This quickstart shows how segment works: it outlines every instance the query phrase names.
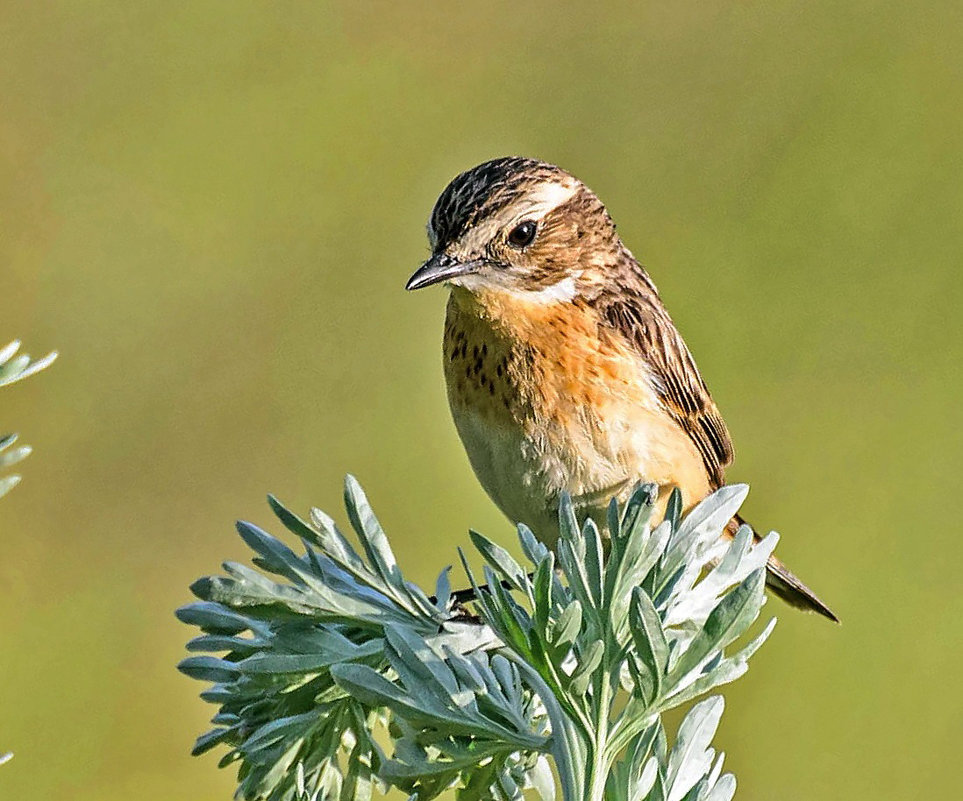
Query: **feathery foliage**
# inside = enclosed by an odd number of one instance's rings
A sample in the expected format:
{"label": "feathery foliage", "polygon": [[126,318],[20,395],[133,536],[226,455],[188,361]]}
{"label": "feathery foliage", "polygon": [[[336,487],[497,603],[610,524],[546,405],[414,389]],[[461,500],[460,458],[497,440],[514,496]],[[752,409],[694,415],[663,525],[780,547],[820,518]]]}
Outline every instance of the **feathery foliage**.
{"label": "feathery foliage", "polygon": [[729,543],[719,535],[746,495],[745,486],[724,486],[683,518],[678,495],[672,498],[665,522],[649,525],[657,494],[654,485],[640,486],[623,508],[609,507],[607,544],[592,519],[580,525],[567,497],[560,506],[561,537],[553,553],[523,525],[517,527],[526,565],[475,531],[471,539],[484,560],[484,587],[461,558],[477,597],[469,610],[453,602],[447,568],[438,577],[434,598],[404,579],[383,531],[358,483],[349,475],[344,492],[348,516],[362,549],[356,551],[329,517],[315,508],[306,522],[270,497],[275,514],[304,547],[301,554],[248,522],[237,527],[254,554],[254,567],[225,562],[224,575],[200,579],[191,588],[200,601],[178,609],[178,618],[201,629],[179,669],[212,685],[201,697],[219,707],[211,730],[196,741],[195,755],[224,744],[228,750],[219,764],[239,763],[239,798],[262,801],[350,801],[396,786],[415,799],[430,799],[453,787],[461,799],[520,799],[526,789],[553,800],[559,785],[563,801],[728,801],[736,787],[710,744],[724,707],[721,696],[708,697],[691,707],[670,746],[660,715],[739,677],[772,628],[774,619],[752,642],[730,651],[757,617],[764,600],[764,569],[778,535],[756,543],[746,527]]}
{"label": "feathery foliage", "polygon": [[[0,350],[0,387],[16,382],[45,368],[57,357],[56,351],[36,361],[32,361],[27,354],[16,354],[20,347],[20,341],[13,341]],[[14,447],[19,435],[12,433],[0,436],[0,470],[4,470],[10,466],[22,460],[31,453],[31,447],[24,445]],[[0,477],[0,497],[10,491],[22,478],[18,475],[12,474]]]}
{"label": "feathery foliage", "polygon": [[[16,355],[20,345],[20,341],[13,341],[0,350],[0,387],[13,383],[41,370],[50,364],[56,357],[56,352],[52,352],[38,361],[32,361],[27,354]],[[0,436],[0,472],[27,457],[32,450],[28,445],[14,447],[19,435],[13,433]],[[0,498],[21,481],[20,475],[12,474],[0,477]],[[0,753],[0,766],[12,758],[12,753]]]}

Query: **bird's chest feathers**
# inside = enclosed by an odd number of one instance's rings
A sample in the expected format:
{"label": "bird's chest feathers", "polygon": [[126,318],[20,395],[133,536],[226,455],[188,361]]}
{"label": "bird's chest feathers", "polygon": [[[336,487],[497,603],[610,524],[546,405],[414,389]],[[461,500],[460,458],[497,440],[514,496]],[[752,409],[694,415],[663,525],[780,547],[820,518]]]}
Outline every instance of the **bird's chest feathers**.
{"label": "bird's chest feathers", "polygon": [[445,371],[452,414],[474,468],[485,489],[511,518],[524,520],[532,498],[554,499],[562,489],[578,496],[638,478],[640,466],[658,459],[663,415],[640,358],[599,328],[591,308],[577,303],[544,303],[515,297],[470,295],[456,289],[449,302],[444,343]]}

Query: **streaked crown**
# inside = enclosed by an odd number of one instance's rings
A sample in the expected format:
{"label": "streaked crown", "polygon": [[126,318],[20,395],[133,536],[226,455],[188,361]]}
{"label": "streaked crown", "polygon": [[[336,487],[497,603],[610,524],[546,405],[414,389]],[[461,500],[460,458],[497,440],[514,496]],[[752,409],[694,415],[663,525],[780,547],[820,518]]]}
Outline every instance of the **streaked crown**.
{"label": "streaked crown", "polygon": [[524,157],[502,157],[481,164],[456,176],[448,185],[436,201],[430,217],[428,228],[433,247],[442,247],[459,238],[467,229],[492,212],[518,201],[539,184],[553,184],[578,181],[557,166]]}

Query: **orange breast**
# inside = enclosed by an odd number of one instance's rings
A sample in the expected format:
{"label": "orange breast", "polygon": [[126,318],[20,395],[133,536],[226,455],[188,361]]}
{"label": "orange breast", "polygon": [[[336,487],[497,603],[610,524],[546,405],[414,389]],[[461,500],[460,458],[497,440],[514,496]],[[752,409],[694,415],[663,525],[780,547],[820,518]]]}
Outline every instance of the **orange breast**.
{"label": "orange breast", "polygon": [[628,399],[635,393],[651,394],[643,383],[635,357],[615,347],[612,341],[603,341],[589,309],[571,304],[545,304],[494,294],[480,297],[456,289],[449,303],[444,342],[446,376],[452,398],[498,420],[515,422],[529,416],[545,419],[606,403],[612,397]]}
{"label": "orange breast", "polygon": [[626,343],[598,325],[591,307],[572,303],[538,303],[504,292],[476,295],[455,288],[449,302],[444,342],[445,373],[453,416],[478,477],[495,502],[513,519],[527,521],[535,514],[524,496],[535,496],[537,504],[553,506],[562,489],[577,497],[593,498],[604,508],[609,487],[621,494],[641,479],[682,487],[687,504],[703,498],[710,488],[700,454],[685,432],[665,413],[652,387],[643,359]]}

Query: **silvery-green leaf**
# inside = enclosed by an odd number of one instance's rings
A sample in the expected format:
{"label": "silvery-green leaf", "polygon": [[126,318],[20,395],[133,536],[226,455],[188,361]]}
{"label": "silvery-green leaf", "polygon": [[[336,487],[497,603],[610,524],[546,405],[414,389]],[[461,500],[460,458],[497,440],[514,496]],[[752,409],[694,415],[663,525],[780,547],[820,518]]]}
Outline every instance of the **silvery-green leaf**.
{"label": "silvery-green leaf", "polygon": [[323,547],[324,544],[317,531],[295,514],[289,510],[272,494],[267,494],[268,502],[275,514],[288,530],[303,539],[319,547]]}
{"label": "silvery-green leaf", "polygon": [[521,652],[527,654],[530,649],[528,634],[531,624],[526,612],[502,586],[496,574],[487,565],[484,569],[489,589],[488,594],[488,602],[493,614],[488,622],[499,634],[506,643]]}
{"label": "silvery-green leaf", "polygon": [[230,729],[223,728],[221,729],[214,729],[197,738],[191,750],[191,756],[198,756],[205,753],[214,747],[224,742],[230,737],[232,733]]}
{"label": "silvery-green leaf", "polygon": [[744,648],[732,656],[724,659],[712,669],[698,676],[693,676],[679,684],[671,692],[667,708],[681,705],[719,686],[736,680],[748,671],[748,660],[768,637],[777,621],[774,617],[761,633]]}
{"label": "silvery-green leaf", "polygon": [[477,695],[486,692],[486,683],[481,674],[488,666],[473,659],[466,658],[449,648],[444,648],[446,661],[455,675],[460,686]]}
{"label": "silvery-green leaf", "polygon": [[720,534],[741,506],[748,492],[747,485],[734,484],[724,486],[700,502],[681,522],[670,537],[663,563],[666,573],[673,574],[679,566],[687,565],[692,581],[701,570],[700,557],[707,556],[705,550],[726,547],[720,543]]}
{"label": "silvery-green leaf", "polygon": [[317,721],[317,716],[310,714],[301,714],[276,719],[256,729],[246,741],[244,746],[245,750],[257,750],[265,748],[282,741],[290,734],[295,734],[299,739],[304,730],[309,727]]}
{"label": "silvery-green leaf", "polygon": [[0,348],[0,366],[5,365],[16,352],[22,343],[18,340],[14,340],[2,348]]}
{"label": "silvery-green leaf", "polygon": [[405,668],[412,678],[405,683],[410,687],[420,684],[430,692],[438,692],[443,698],[457,692],[459,688],[454,675],[443,659],[409,628],[402,626],[388,626],[385,630],[386,639],[391,648],[389,654],[393,665],[400,675]]}
{"label": "silvery-green leaf", "polygon": [[365,665],[336,665],[332,670],[332,674],[339,685],[348,691],[353,698],[368,706],[376,707],[381,706],[391,706],[396,703],[400,706],[413,706],[413,701],[399,688],[375,670]]}
{"label": "silvery-green leaf", "polygon": [[12,475],[0,478],[0,497],[1,497],[14,488],[21,480],[21,475]]}
{"label": "silvery-green leaf", "polygon": [[681,492],[678,487],[674,487],[671,492],[666,506],[665,519],[669,521],[673,528],[677,528],[681,522],[683,504]]}
{"label": "silvery-green leaf", "polygon": [[601,608],[603,603],[604,593],[604,561],[603,548],[600,533],[593,519],[587,518],[583,526],[582,537],[585,544],[585,569],[588,588],[594,600],[594,606]]}
{"label": "silvery-green leaf", "polygon": [[658,761],[654,756],[647,760],[643,769],[639,776],[637,785],[631,789],[629,799],[642,799],[647,797],[651,791],[658,777]]}
{"label": "silvery-green leaf", "polygon": [[524,589],[527,579],[526,573],[508,552],[490,540],[474,530],[470,530],[469,534],[474,545],[484,557],[499,578],[508,582],[513,589],[520,590]]}
{"label": "silvery-green leaf", "polygon": [[245,655],[257,650],[260,644],[251,639],[236,636],[205,634],[191,639],[186,645],[187,651],[200,651],[212,653],[221,652],[228,652],[238,655]]}
{"label": "silvery-green leaf", "polygon": [[550,618],[555,605],[553,592],[555,580],[553,555],[549,554],[537,566],[531,582],[531,589],[533,605],[534,626],[544,637],[549,638],[552,623]]}
{"label": "silvery-green leaf", "polygon": [[647,525],[657,502],[659,489],[655,483],[647,483],[637,486],[626,503],[621,516],[621,530],[624,537],[632,536]]}
{"label": "silvery-green leaf", "polygon": [[256,786],[257,797],[268,797],[289,773],[291,766],[294,762],[303,744],[302,740],[294,740],[287,749],[278,757],[276,761],[260,778]]}
{"label": "silvery-green leaf", "polygon": [[592,678],[592,675],[601,662],[604,652],[604,643],[600,641],[593,641],[586,649],[579,660],[578,665],[571,677],[571,689],[574,694],[581,695],[585,693]]}
{"label": "silvery-green leaf", "polygon": [[702,777],[682,798],[681,801],[701,801],[708,792],[709,785],[706,777]]}
{"label": "silvery-green leaf", "polygon": [[642,586],[646,582],[646,578],[660,556],[671,532],[668,526],[660,526],[653,532],[648,532],[643,528],[633,528],[623,545],[623,551],[621,563],[610,578],[609,583],[611,588],[608,593],[609,615],[609,624],[612,628],[617,641],[624,643],[628,635],[629,609],[634,588]]}
{"label": "silvery-green leaf", "polygon": [[302,563],[298,556],[285,544],[253,524],[241,521],[235,525],[242,538],[261,558],[264,567],[297,583],[302,583]]}
{"label": "silvery-green leaf", "polygon": [[575,543],[566,539],[560,539],[556,546],[559,562],[567,580],[569,589],[582,606],[583,618],[593,624],[598,623],[598,617],[595,596],[592,590],[585,566],[584,542],[580,539]]}
{"label": "silvery-green leaf", "polygon": [[643,700],[651,704],[660,693],[669,655],[668,645],[659,616],[651,600],[639,587],[633,591],[630,612],[631,634],[641,664],[646,667],[651,683],[639,688],[643,695]]}
{"label": "silvery-green leaf", "polygon": [[367,568],[358,554],[340,531],[332,518],[319,509],[312,507],[309,514],[317,530],[320,541],[319,546],[329,558],[354,574],[368,572]]}
{"label": "silvery-green leaf", "polygon": [[349,518],[359,538],[369,560],[383,580],[400,588],[403,586],[396,560],[387,538],[371,507],[361,486],[353,476],[348,475],[345,479],[344,499]]}
{"label": "silvery-green leaf", "polygon": [[236,664],[213,656],[196,656],[186,658],[178,664],[178,669],[184,674],[197,679],[217,683],[233,681],[237,677],[239,672]]}
{"label": "silvery-green leaf", "polygon": [[557,620],[552,636],[552,643],[558,647],[565,647],[570,646],[578,635],[581,627],[582,620],[581,605],[577,600],[573,600],[564,610]]}
{"label": "silvery-green leaf", "polygon": [[696,532],[699,539],[713,538],[717,533],[721,532],[738,511],[748,494],[749,488],[744,484],[730,484],[722,487],[711,494],[693,508],[679,525],[680,532]]}
{"label": "silvery-green leaf", "polygon": [[667,801],[681,801],[693,786],[711,770],[714,753],[709,745],[718,727],[724,706],[722,696],[714,696],[694,706],[686,716],[681,725],[674,745],[669,755],[668,766],[666,773]]}
{"label": "silvery-green leaf", "polygon": [[741,582],[754,571],[764,568],[778,540],[778,533],[772,532],[758,543],[751,545],[752,531],[747,527],[742,527],[738,535],[725,552],[721,562],[715,566],[687,593],[670,606],[667,612],[666,625],[676,625],[685,621],[702,623],[718,602],[719,597],[729,588]]}
{"label": "silvery-green leaf", "polygon": [[576,541],[580,540],[580,527],[576,517],[571,496],[567,492],[563,492],[560,497],[558,514],[559,526],[559,533],[560,537],[570,541]]}
{"label": "silvery-green leaf", "polygon": [[47,367],[58,355],[56,351],[50,353],[38,360],[32,362],[28,354],[15,355],[21,344],[17,339],[0,350],[0,386],[10,384],[23,379]]}
{"label": "silvery-green leaf", "polygon": [[451,564],[442,569],[436,581],[435,592],[436,604],[439,608],[444,609],[448,607],[451,597],[451,585],[449,576],[451,569]]}
{"label": "silvery-green leaf", "polygon": [[755,619],[762,605],[765,576],[764,569],[759,569],[746,578],[737,588],[723,598],[706,620],[703,628],[679,657],[678,662],[671,668],[670,681],[677,682],[701,664],[713,651],[722,649],[743,633]]}
{"label": "silvery-green leaf", "polygon": [[[295,673],[312,673],[346,660],[338,652],[329,652],[310,654],[269,654],[259,653],[246,658],[235,664],[246,673],[265,673],[272,674]],[[371,641],[357,648],[353,658],[358,659],[380,653],[382,649],[379,641]]]}
{"label": "silvery-green leaf", "polygon": [[536,538],[533,532],[524,523],[518,523],[516,528],[523,552],[528,560],[533,564],[537,564],[541,562],[549,552],[548,548]]}
{"label": "silvery-green leaf", "polygon": [[258,625],[257,622],[242,614],[216,603],[202,601],[189,604],[176,610],[175,615],[180,621],[190,625],[196,625],[204,631],[211,633],[228,634],[237,634]]}
{"label": "silvery-green leaf", "polygon": [[0,468],[4,468],[21,461],[27,457],[32,451],[31,446],[21,446],[16,448],[10,449],[3,453],[0,453]]}
{"label": "silvery-green leaf", "polygon": [[720,752],[716,758],[712,768],[707,777],[708,781],[708,785],[710,788],[714,786],[720,777],[725,755],[724,752]]}
{"label": "silvery-green leaf", "polygon": [[704,801],[731,801],[735,793],[737,784],[735,778],[730,772],[721,776],[704,799]]}

